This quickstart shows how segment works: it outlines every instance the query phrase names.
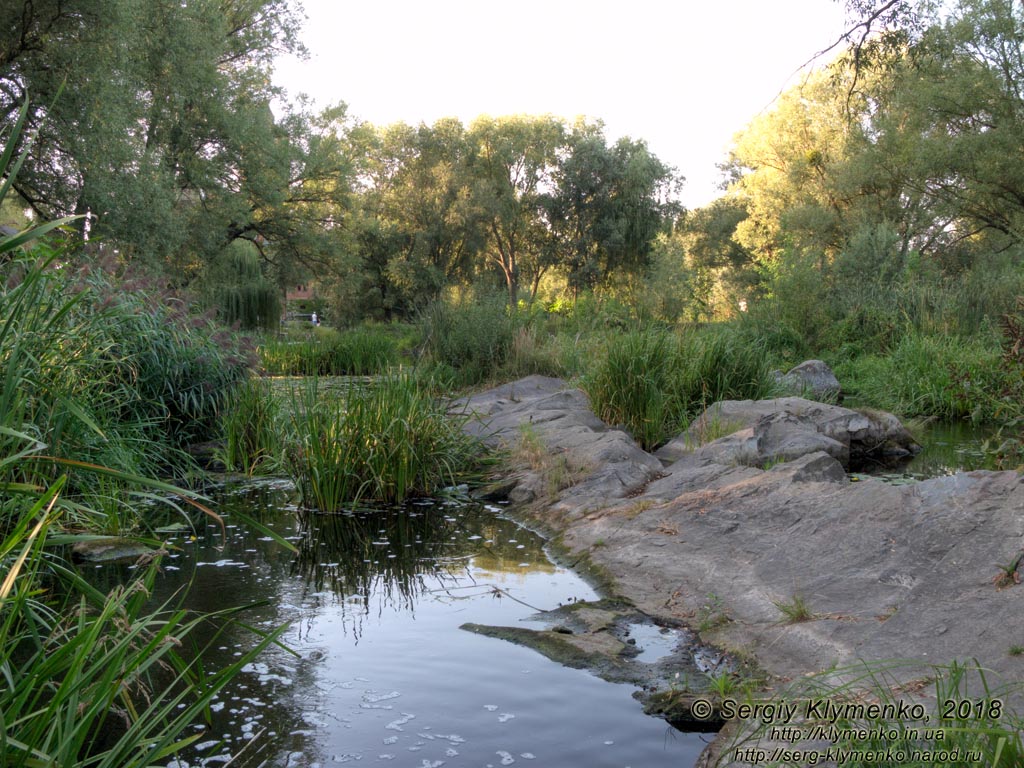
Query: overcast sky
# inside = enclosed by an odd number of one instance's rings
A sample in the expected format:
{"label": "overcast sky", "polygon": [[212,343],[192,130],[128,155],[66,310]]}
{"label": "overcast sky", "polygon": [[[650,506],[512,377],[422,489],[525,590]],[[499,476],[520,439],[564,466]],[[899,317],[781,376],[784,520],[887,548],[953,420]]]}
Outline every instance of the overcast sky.
{"label": "overcast sky", "polygon": [[580,0],[303,0],[307,18],[302,38],[311,54],[309,61],[279,60],[276,80],[291,93],[306,92],[321,108],[343,100],[354,117],[378,124],[431,122],[452,115],[467,124],[480,114],[551,113],[571,120],[579,115],[604,120],[609,141],[623,135],[645,140],[652,152],[687,177],[681,198],[689,207],[701,205],[717,196],[718,170],[733,135],[796,79],[799,67],[838,38],[843,28],[842,3],[832,0]]}

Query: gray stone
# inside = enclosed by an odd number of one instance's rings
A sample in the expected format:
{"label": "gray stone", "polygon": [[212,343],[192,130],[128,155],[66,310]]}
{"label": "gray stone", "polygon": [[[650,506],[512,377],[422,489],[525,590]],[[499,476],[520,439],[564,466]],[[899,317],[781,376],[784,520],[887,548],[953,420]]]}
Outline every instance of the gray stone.
{"label": "gray stone", "polygon": [[[795,458],[799,454],[798,443],[804,442],[804,453],[825,450],[846,465],[853,459],[916,453],[921,448],[893,414],[866,409],[856,410],[797,397],[785,397],[764,400],[724,401],[713,404],[694,420],[689,429],[658,450],[655,455],[665,464],[671,464],[701,446],[707,436],[740,432],[750,428],[757,443],[735,459],[739,463],[762,466],[775,460]],[[811,430],[823,437],[840,444],[841,449],[826,441],[816,442]]]}
{"label": "gray stone", "polygon": [[807,360],[792,368],[785,374],[777,373],[776,378],[777,383],[788,393],[796,395],[807,396],[814,399],[836,402],[841,398],[841,385],[834,373],[827,364],[820,360]]}
{"label": "gray stone", "polygon": [[[724,620],[709,628],[702,639],[722,647],[737,649],[768,674],[791,680],[864,664],[887,664],[883,679],[896,686],[936,674],[934,665],[976,658],[994,688],[1020,679],[1019,661],[1007,651],[1024,632],[1024,585],[1000,581],[1000,564],[1013,563],[1024,548],[1024,480],[1014,472],[969,472],[902,486],[871,479],[850,482],[832,451],[814,451],[764,470],[733,462],[745,452],[774,451],[780,458],[809,448],[821,437],[846,446],[903,447],[915,445],[896,420],[884,414],[852,411],[790,397],[773,401],[718,403],[701,418],[736,420],[734,432],[705,446],[690,446],[658,474],[621,432],[590,427],[594,416],[566,411],[537,429],[553,450],[588,456],[587,477],[521,514],[559,534],[569,557],[586,557],[611,581],[614,591],[647,615],[665,621],[695,624],[711,594]],[[528,424],[532,410],[507,398],[489,412],[490,423],[512,425],[511,412]],[[814,614],[810,621],[787,624],[777,605],[800,595]],[[575,425],[571,441],[559,438],[559,422]],[[1020,711],[1024,696],[1009,691],[1006,705]],[[534,416],[543,415],[547,397],[538,394]],[[891,659],[918,659],[919,665],[892,666]],[[892,693],[898,700],[915,696],[914,687]],[[599,450],[592,446],[609,434],[617,437]],[[563,406],[583,402],[575,395],[562,399]],[[807,445],[791,452],[797,434]]]}

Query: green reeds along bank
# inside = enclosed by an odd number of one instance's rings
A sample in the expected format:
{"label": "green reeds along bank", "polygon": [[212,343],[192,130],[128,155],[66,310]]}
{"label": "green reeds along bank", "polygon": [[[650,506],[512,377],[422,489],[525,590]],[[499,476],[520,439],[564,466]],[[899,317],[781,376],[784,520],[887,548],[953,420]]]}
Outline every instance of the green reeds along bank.
{"label": "green reeds along bank", "polygon": [[313,377],[293,394],[291,432],[285,452],[285,465],[300,491],[304,507],[324,512],[335,512],[360,501],[398,502],[411,497],[430,495],[443,487],[459,483],[480,462],[480,447],[462,431],[463,417],[447,413],[446,408],[431,395],[430,388],[406,373],[385,376],[369,387],[349,386],[341,391],[326,392]]}
{"label": "green reeds along bank", "polygon": [[279,469],[282,461],[283,441],[281,437],[282,421],[280,403],[270,382],[260,378],[251,378],[236,389],[235,398],[222,415],[223,447],[218,453],[218,457],[228,471],[241,472],[249,475],[271,473]]}
{"label": "green reeds along bank", "polygon": [[643,448],[651,450],[682,431],[690,419],[705,407],[718,400],[769,397],[774,387],[766,354],[760,347],[742,343],[737,336],[719,332],[681,337],[660,329],[629,332],[612,339],[605,355],[582,380],[596,413],[607,423],[624,425]]}
{"label": "green reeds along bank", "polygon": [[305,376],[322,375],[374,375],[386,372],[398,359],[398,343],[393,336],[377,331],[362,328],[342,333],[324,330],[305,340],[267,340],[259,346],[259,353],[264,370],[271,375]]}
{"label": "green reeds along bank", "polygon": [[[14,767],[60,766],[64,768],[138,768],[169,763],[177,752],[204,735],[193,728],[224,686],[282,634],[284,628],[255,637],[253,644],[229,666],[208,674],[178,651],[208,633],[207,619],[179,609],[146,607],[158,569],[155,562],[138,578],[104,595],[54,556],[54,545],[74,539],[60,533],[60,493],[66,480],[63,476],[33,503],[14,504],[23,510],[0,541],[0,561],[7,567],[0,588],[0,665],[5,683],[0,687],[0,765]],[[230,624],[230,615],[220,612],[213,620]],[[12,498],[6,498],[5,510],[12,512]],[[218,631],[205,642],[219,643]]]}

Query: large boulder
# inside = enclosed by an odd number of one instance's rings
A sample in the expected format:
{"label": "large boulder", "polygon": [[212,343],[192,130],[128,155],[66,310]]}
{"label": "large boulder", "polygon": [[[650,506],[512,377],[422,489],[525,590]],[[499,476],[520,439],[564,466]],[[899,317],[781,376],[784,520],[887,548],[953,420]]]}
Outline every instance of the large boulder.
{"label": "large boulder", "polygon": [[788,394],[807,396],[813,399],[834,402],[838,402],[841,397],[841,386],[834,373],[826,363],[820,360],[813,359],[805,361],[794,367],[784,374],[777,372],[776,380],[780,387]]}
{"label": "large boulder", "polygon": [[[822,450],[847,466],[870,458],[914,455],[921,448],[894,415],[885,412],[864,409],[856,410],[797,397],[787,397],[763,400],[723,401],[713,404],[692,422],[690,428],[657,451],[656,455],[666,466],[695,452],[723,463],[735,463],[751,466],[764,466]],[[723,444],[722,437],[731,438]]]}

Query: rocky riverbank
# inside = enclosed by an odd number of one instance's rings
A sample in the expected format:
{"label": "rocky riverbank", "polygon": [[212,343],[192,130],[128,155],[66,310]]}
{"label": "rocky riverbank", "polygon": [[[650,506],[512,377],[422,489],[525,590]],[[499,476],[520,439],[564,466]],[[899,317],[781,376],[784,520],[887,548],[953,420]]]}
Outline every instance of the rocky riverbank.
{"label": "rocky riverbank", "polygon": [[[1012,651],[1024,640],[1024,594],[1017,569],[1024,547],[1024,484],[1015,472],[970,472],[898,487],[870,479],[852,482],[843,465],[861,453],[914,451],[913,439],[890,414],[854,411],[795,398],[714,405],[691,429],[654,455],[642,451],[624,431],[607,426],[590,411],[585,395],[556,379],[532,377],[466,398],[461,405],[475,415],[468,428],[491,445],[511,449],[517,468],[505,489],[520,511],[554,534],[571,558],[586,558],[636,610],[667,626],[685,623],[706,641],[764,672],[774,684],[849,665],[910,658],[925,665],[975,659],[1001,681],[1021,679],[1024,657]],[[892,682],[907,692],[923,689],[921,671],[893,672]]]}

